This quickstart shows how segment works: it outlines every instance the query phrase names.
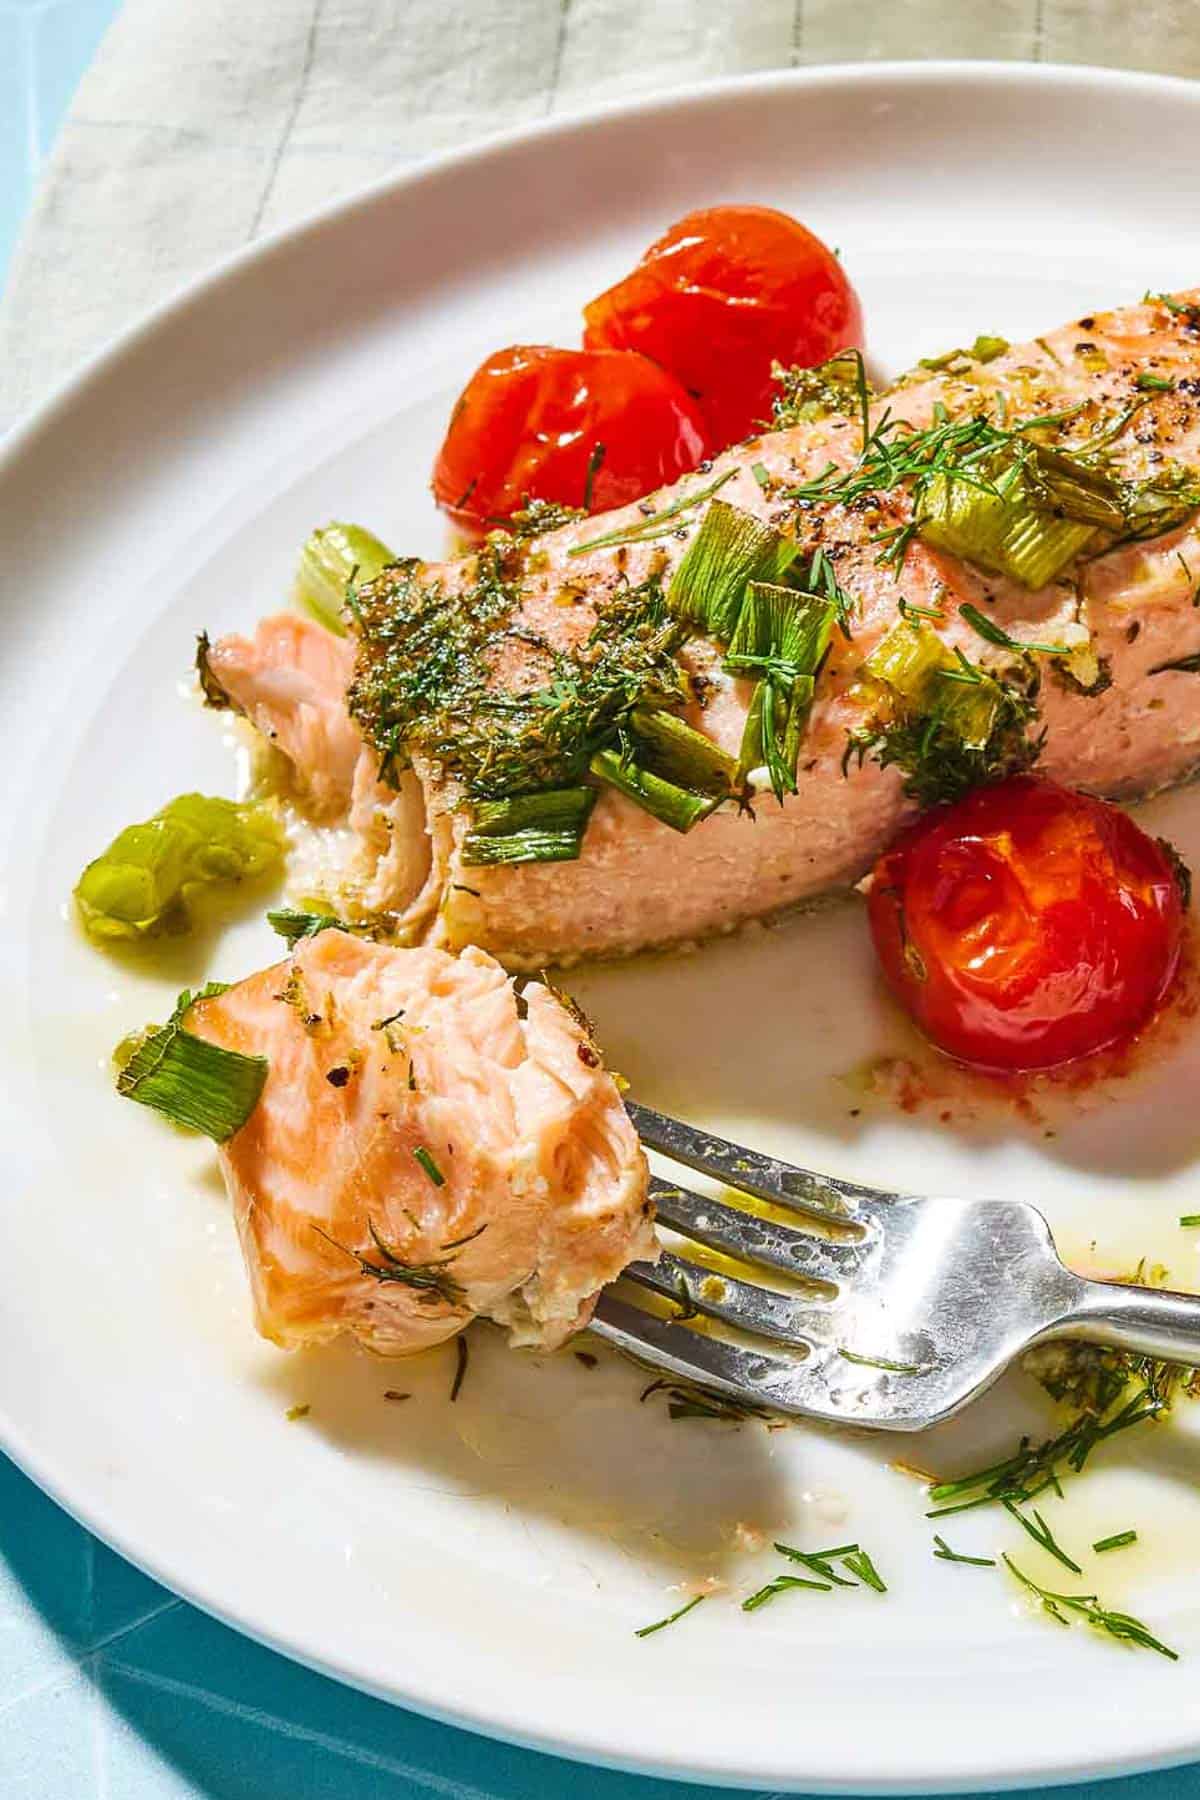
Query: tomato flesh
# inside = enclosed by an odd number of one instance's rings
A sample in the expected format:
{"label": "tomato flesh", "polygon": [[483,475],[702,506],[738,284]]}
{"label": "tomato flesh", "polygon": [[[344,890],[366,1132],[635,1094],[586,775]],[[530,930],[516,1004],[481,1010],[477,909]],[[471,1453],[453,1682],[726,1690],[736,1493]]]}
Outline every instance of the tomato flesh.
{"label": "tomato flesh", "polygon": [[1116,807],[1032,777],[1020,777],[976,790],[957,804],[925,814],[878,861],[870,885],[868,918],[886,981],[915,1022],[938,1047],[962,1061],[1006,1072],[1051,1068],[1112,1045],[1141,1027],[1162,1000],[1179,967],[1185,908],[1179,876],[1168,852]]}
{"label": "tomato flesh", "polygon": [[670,371],[699,403],[715,451],[762,429],[771,412],[773,362],[811,366],[862,342],[862,316],[858,299],[835,255],[817,238],[789,215],[767,207],[728,205],[691,212],[649,248],[635,270],[585,307],[585,345],[639,351]]}
{"label": "tomato flesh", "polygon": [[624,351],[570,351],[541,346],[512,346],[489,357],[474,374],[458,400],[434,467],[432,485],[437,502],[463,530],[475,535],[495,527],[533,498],[601,512],[633,501],[693,469],[707,454],[706,433],[697,407],[672,376],[644,358]]}

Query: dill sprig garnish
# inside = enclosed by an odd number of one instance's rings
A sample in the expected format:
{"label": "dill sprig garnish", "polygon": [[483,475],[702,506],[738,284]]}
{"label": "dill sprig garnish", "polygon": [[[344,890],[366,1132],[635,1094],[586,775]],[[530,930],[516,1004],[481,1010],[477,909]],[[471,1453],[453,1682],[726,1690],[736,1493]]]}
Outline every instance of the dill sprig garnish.
{"label": "dill sprig garnish", "polygon": [[1012,1499],[1006,1497],[1001,1501],[1007,1512],[1038,1545],[1074,1574],[1082,1574],[1082,1568],[1060,1546],[1040,1513],[1034,1508],[1031,1518],[1023,1514]]}
{"label": "dill sprig garnish", "polygon": [[681,516],[712,497],[740,471],[734,467],[726,470],[712,482],[678,498],[657,512],[651,512],[635,523],[571,547],[566,554],[573,559],[598,549],[655,540],[674,531]]}
{"label": "dill sprig garnish", "polygon": [[935,1548],[932,1553],[936,1559],[967,1565],[993,1567],[997,1566],[995,1558],[971,1556],[953,1551],[940,1535],[935,1534],[933,1540]]}
{"label": "dill sprig garnish", "polygon": [[415,1290],[423,1304],[435,1304],[440,1301],[456,1308],[465,1301],[466,1291],[449,1271],[461,1246],[480,1234],[475,1232],[442,1248],[447,1254],[424,1261],[408,1261],[382,1237],[373,1220],[367,1218],[368,1231],[381,1260],[377,1262],[366,1255],[351,1248],[314,1223],[311,1229],[357,1264],[361,1273],[368,1275],[383,1283],[396,1283]]}
{"label": "dill sprig garnish", "polygon": [[[675,655],[690,630],[668,612],[658,577],[614,594],[587,640],[567,653],[514,631],[511,622],[517,599],[495,552],[481,553],[477,581],[468,593],[449,596],[421,581],[413,564],[400,564],[361,595],[360,655],[350,693],[351,712],[380,754],[384,777],[391,780],[416,751],[460,781],[471,799],[499,800],[547,789],[569,789],[582,783],[593,755],[611,740],[634,708],[681,710],[687,699],[686,681]],[[521,693],[495,689],[491,669],[503,638],[522,645],[546,666],[544,678]]]}
{"label": "dill sprig garnish", "polygon": [[[756,1611],[783,1592],[799,1589],[830,1592],[836,1587],[849,1588],[864,1586],[879,1594],[886,1594],[887,1587],[868,1553],[857,1542],[815,1552],[807,1552],[781,1542],[775,1542],[774,1547],[777,1553],[809,1570],[809,1577],[779,1575],[742,1602],[742,1611]],[[843,1573],[838,1572],[833,1564],[839,1564]],[[847,1573],[855,1578],[847,1580]]]}
{"label": "dill sprig garnish", "polygon": [[1047,1490],[1061,1494],[1061,1477],[1081,1472],[1098,1447],[1118,1434],[1166,1413],[1178,1388],[1191,1392],[1200,1384],[1198,1374],[1157,1360],[1072,1344],[1069,1358],[1059,1353],[1057,1368],[1038,1377],[1056,1399],[1071,1398],[1080,1410],[1061,1432],[1037,1445],[1026,1436],[1010,1456],[949,1481],[934,1483],[927,1492],[933,1508],[925,1515],[933,1519],[995,1503],[1027,1504]]}
{"label": "dill sprig garnish", "polygon": [[697,1595],[670,1615],[652,1624],[636,1630],[633,1634],[638,1638],[645,1638],[673,1624],[684,1617],[709,1596],[702,1594]]}
{"label": "dill sprig garnish", "polygon": [[1070,1615],[1082,1618],[1091,1626],[1125,1643],[1154,1651],[1172,1661],[1179,1661],[1178,1654],[1154,1636],[1145,1625],[1131,1615],[1104,1607],[1096,1595],[1068,1595],[1046,1589],[1024,1573],[1007,1553],[1002,1553],[1005,1565],[1022,1586],[1036,1597],[1044,1611],[1059,1624],[1069,1626]]}
{"label": "dill sprig garnish", "polygon": [[706,1419],[729,1423],[743,1423],[751,1419],[766,1420],[771,1416],[767,1410],[748,1403],[738,1402],[691,1384],[658,1378],[644,1388],[638,1398],[642,1404],[659,1392],[665,1394],[668,1401],[668,1416],[674,1421],[689,1419]]}

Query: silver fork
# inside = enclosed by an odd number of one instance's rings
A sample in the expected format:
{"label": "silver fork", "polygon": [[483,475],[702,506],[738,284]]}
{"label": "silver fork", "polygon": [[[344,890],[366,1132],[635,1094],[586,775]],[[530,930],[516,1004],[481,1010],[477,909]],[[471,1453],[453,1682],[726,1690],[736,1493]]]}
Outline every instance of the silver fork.
{"label": "silver fork", "polygon": [[[786,1209],[796,1222],[789,1225],[654,1177],[651,1184],[660,1224],[687,1239],[787,1279],[770,1288],[665,1250],[658,1264],[633,1263],[622,1278],[677,1304],[673,1318],[657,1316],[608,1288],[601,1297],[591,1329],[647,1364],[750,1405],[855,1426],[915,1431],[945,1419],[986,1388],[1023,1350],[1059,1337],[1083,1340],[1190,1364],[1200,1363],[1200,1297],[1082,1278],[1060,1263],[1045,1218],[1026,1201],[932,1198],[887,1192],[800,1169],[629,1102],[628,1110],[645,1146],[734,1190]],[[682,1321],[699,1313],[734,1329],[726,1335],[704,1334]]]}

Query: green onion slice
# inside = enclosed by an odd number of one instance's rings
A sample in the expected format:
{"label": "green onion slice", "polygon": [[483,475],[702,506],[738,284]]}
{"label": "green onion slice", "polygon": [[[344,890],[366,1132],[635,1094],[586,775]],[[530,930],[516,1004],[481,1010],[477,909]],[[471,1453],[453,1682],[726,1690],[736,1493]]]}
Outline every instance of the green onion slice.
{"label": "green onion slice", "polygon": [[118,1093],[155,1109],[174,1124],[205,1134],[222,1144],[244,1125],[258,1103],[269,1069],[268,1059],[227,1050],[185,1030],[185,1019],[192,1004],[225,992],[227,984],[209,983],[197,994],[184,990],[166,1026],[143,1033],[118,1075]]}
{"label": "green onion slice", "polygon": [[613,786],[654,817],[681,833],[686,833],[716,808],[723,796],[693,791],[655,773],[638,760],[627,739],[621,748],[600,750],[593,757],[590,765],[593,775]]}
{"label": "green onion slice", "polygon": [[463,841],[462,863],[474,866],[574,860],[580,855],[583,836],[597,792],[586,785],[567,788],[544,790],[491,801],[477,801],[474,806],[472,828]]}
{"label": "green onion slice", "polygon": [[737,759],[676,715],[660,709],[637,708],[630,716],[626,730],[633,740],[637,760],[658,775],[688,789],[725,798],[732,790],[736,779]]}
{"label": "green onion slice", "polygon": [[672,614],[726,643],[733,636],[749,582],[778,582],[798,555],[797,546],[748,513],[724,501],[714,499],[672,579],[667,599]]}
{"label": "green onion slice", "polygon": [[351,583],[372,581],[396,559],[394,553],[370,531],[353,524],[333,522],[312,532],[303,546],[294,585],[294,596],[319,622],[338,635],[344,635],[343,610]]}
{"label": "green onion slice", "polygon": [[284,831],[270,808],[191,793],[175,798],[147,821],[126,828],[85,868],[74,891],[82,922],[94,938],[136,940],[186,920],[186,903],[190,890],[255,879],[278,867],[285,847]]}

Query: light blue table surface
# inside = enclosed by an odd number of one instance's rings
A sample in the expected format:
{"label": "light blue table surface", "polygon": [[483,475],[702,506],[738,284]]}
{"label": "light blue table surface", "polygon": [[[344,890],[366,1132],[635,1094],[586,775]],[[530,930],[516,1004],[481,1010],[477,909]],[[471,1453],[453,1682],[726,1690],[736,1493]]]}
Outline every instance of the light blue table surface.
{"label": "light blue table surface", "polygon": [[[0,1456],[0,1800],[348,1800],[531,1800],[570,1793],[591,1800],[698,1800],[717,1791],[585,1769],[454,1731],[353,1693],[255,1646],[176,1599],[90,1537]],[[0,0],[0,278],[46,155],[70,96],[120,0]],[[1200,1800],[1200,1768],[1094,1786],[1105,1800]]]}

